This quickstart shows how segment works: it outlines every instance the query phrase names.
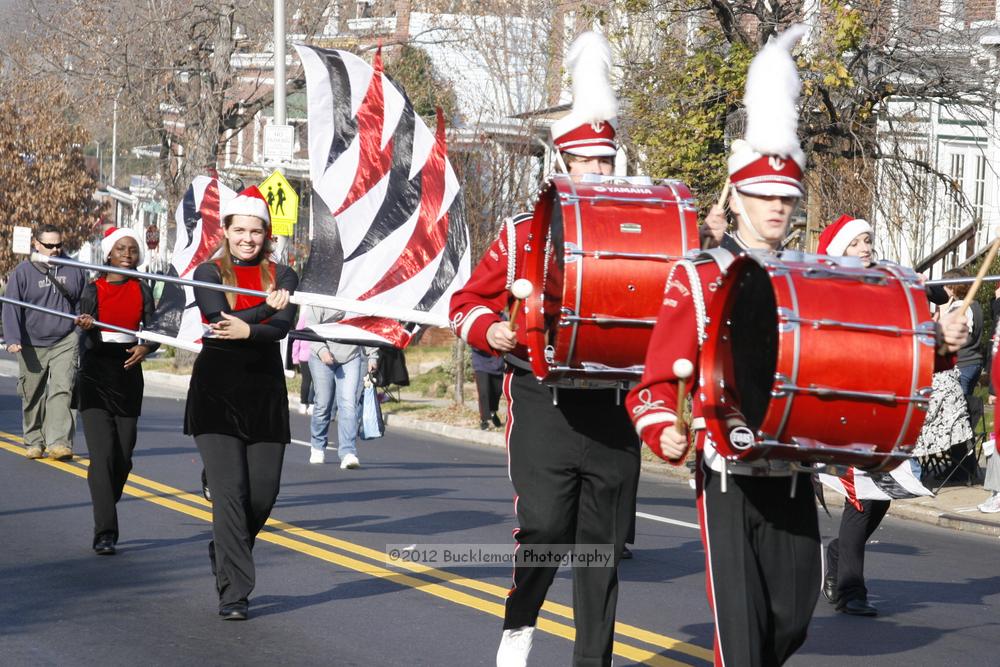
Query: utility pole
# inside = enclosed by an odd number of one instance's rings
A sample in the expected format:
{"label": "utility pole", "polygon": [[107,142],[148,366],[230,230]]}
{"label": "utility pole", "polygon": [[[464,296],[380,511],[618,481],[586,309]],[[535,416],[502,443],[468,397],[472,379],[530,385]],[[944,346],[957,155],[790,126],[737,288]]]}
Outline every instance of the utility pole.
{"label": "utility pole", "polygon": [[[286,125],[286,51],[285,28],[285,5],[284,0],[273,0],[273,40],[274,62],[273,85],[273,121],[275,125],[282,126]],[[288,255],[288,237],[279,234],[276,238],[276,253],[279,262],[286,262]],[[285,174],[279,160],[278,170]]]}

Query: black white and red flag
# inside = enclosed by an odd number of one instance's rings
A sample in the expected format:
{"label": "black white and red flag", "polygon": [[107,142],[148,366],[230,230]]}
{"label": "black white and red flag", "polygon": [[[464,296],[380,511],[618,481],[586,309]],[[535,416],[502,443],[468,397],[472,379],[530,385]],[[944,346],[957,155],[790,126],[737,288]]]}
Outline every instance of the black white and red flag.
{"label": "black white and red flag", "polygon": [[[429,312],[447,320],[450,297],[470,276],[470,249],[459,183],[447,156],[443,119],[439,111],[436,131],[432,132],[415,112],[405,93],[383,71],[381,53],[377,52],[371,65],[350,52],[296,45],[306,73],[308,105],[308,146],[312,188],[322,202],[314,200],[314,233],[308,262],[303,271],[299,290],[318,293]],[[310,328],[321,337],[406,347],[415,328],[390,318],[349,315],[338,323],[317,325]]]}
{"label": "black white and red flag", "polygon": [[[190,278],[198,265],[210,259],[218,248],[223,236],[220,214],[222,206],[237,194],[216,178],[207,176],[196,176],[175,211],[176,237],[168,275]],[[201,316],[194,299],[193,288],[163,283],[163,291],[158,303],[152,330],[176,337],[183,341],[194,342],[200,341],[203,331]]]}

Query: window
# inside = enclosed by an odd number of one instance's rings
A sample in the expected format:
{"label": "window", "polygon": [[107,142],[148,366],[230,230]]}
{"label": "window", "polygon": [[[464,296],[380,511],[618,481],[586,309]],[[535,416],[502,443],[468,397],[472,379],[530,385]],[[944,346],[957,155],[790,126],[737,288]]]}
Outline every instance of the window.
{"label": "window", "polygon": [[986,157],[980,154],[976,156],[975,177],[973,197],[973,207],[974,221],[981,222],[983,218],[985,200],[986,182]]}
{"label": "window", "polygon": [[961,153],[951,153],[950,173],[951,181],[948,194],[948,234],[950,238],[962,227],[962,207],[964,180],[965,155]]}

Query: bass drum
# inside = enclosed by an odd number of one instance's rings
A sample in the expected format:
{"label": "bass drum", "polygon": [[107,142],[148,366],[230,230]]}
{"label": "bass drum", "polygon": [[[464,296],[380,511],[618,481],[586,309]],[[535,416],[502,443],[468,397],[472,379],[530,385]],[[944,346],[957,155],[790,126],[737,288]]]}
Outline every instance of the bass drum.
{"label": "bass drum", "polygon": [[587,175],[575,181],[564,174],[550,178],[534,207],[529,246],[526,250],[524,275],[536,289],[524,300],[526,341],[534,374],[544,383],[580,386],[637,379],[641,374],[648,343],[661,305],[666,278],[674,262],[699,245],[697,217],[689,189],[680,181],[651,182]]}
{"label": "bass drum", "polygon": [[717,450],[726,458],[750,460],[761,458],[853,466],[872,471],[892,469],[911,453],[924,422],[931,389],[935,350],[934,328],[925,292],[914,272],[887,262],[866,269],[856,260],[787,252],[780,256],[749,253],[736,259],[728,269],[709,309],[700,383],[709,434]]}

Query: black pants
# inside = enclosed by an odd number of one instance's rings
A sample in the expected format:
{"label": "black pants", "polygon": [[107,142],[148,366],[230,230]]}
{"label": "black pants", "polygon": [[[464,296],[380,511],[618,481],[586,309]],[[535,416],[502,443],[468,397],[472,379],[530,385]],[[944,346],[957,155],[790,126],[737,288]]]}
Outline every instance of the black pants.
{"label": "black pants", "polygon": [[503,376],[480,371],[476,371],[475,376],[477,390],[480,421],[487,422],[498,409],[501,390],[501,383]]}
{"label": "black pants", "polygon": [[[632,518],[639,471],[639,442],[623,405],[617,404],[615,390],[558,390],[558,405],[553,405],[552,390],[536,381],[529,373],[518,370],[506,374],[504,387],[509,406],[508,439],[509,472],[516,494],[515,506],[519,528],[514,533],[520,549],[537,544],[589,544],[612,545],[615,567],[574,567],[573,604],[576,629],[574,665],[610,665],[618,589],[617,566]],[[550,567],[514,567],[514,585],[506,599],[504,629],[536,625],[537,616],[558,568]]]}
{"label": "black pants", "polygon": [[314,403],[312,392],[312,382],[311,373],[307,362],[301,362],[298,364],[301,376],[300,393],[300,402],[304,405],[310,405]]}
{"label": "black pants", "polygon": [[84,433],[90,457],[87,478],[92,501],[94,518],[94,545],[102,535],[110,535],[116,543],[119,536],[118,519],[116,505],[122,495],[124,485],[132,468],[132,455],[136,442],[138,417],[117,416],[106,410],[98,408],[80,410]]}
{"label": "black pants", "polygon": [[698,485],[698,504],[706,556],[706,575],[709,600],[715,619],[715,664],[730,667],[760,667],[781,665],[803,644],[820,589],[821,577],[820,542],[817,513],[810,477],[799,473],[794,497],[790,497],[792,477],[755,477],[729,475],[725,494],[721,490],[721,475],[699,464]]}
{"label": "black pants", "polygon": [[867,600],[867,589],[864,582],[864,570],[865,544],[880,524],[890,506],[890,500],[861,500],[862,511],[858,511],[851,502],[845,501],[838,537],[829,543],[827,549],[827,574],[836,580],[838,607],[851,600]]}
{"label": "black pants", "polygon": [[202,457],[212,495],[213,529],[214,540],[210,547],[220,600],[220,606],[246,600],[255,586],[255,574],[252,551],[256,536],[266,523],[278,494],[285,444],[270,442],[247,443],[232,436],[217,434],[202,434],[194,437]]}

